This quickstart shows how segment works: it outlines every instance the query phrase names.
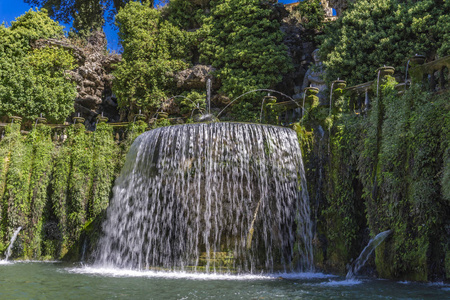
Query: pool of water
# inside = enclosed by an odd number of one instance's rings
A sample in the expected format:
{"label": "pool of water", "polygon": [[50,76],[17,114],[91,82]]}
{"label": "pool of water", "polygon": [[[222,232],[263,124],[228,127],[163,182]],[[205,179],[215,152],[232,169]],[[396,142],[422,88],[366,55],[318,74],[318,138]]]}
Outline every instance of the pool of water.
{"label": "pool of water", "polygon": [[319,273],[280,274],[262,275],[240,275],[196,274],[168,272],[141,272],[129,270],[105,269],[100,269],[87,266],[71,265],[57,262],[24,262],[6,263],[2,262],[0,266],[0,299],[384,299],[450,299],[450,285],[442,283],[425,284],[406,282],[398,282],[363,278],[355,280],[347,280],[336,276]]}

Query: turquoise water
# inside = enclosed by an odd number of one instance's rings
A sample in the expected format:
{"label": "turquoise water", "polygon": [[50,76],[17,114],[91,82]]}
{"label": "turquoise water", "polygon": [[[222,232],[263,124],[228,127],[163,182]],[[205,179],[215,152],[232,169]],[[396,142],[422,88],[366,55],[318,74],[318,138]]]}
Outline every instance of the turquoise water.
{"label": "turquoise water", "polygon": [[6,264],[0,264],[0,299],[450,299],[450,285],[441,283],[425,284],[369,279],[360,279],[347,281],[343,278],[319,273],[282,274],[283,280],[277,275],[262,276],[252,275],[241,276],[151,272],[141,272],[126,270],[98,269],[60,263],[21,262]]}

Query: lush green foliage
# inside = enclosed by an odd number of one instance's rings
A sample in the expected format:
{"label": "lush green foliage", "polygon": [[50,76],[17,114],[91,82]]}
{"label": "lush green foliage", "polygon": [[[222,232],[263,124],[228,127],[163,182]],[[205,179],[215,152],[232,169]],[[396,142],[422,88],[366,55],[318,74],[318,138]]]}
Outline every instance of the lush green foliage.
{"label": "lush green foliage", "polygon": [[[131,109],[141,108],[147,111],[155,111],[164,99],[183,92],[176,89],[173,80],[173,74],[197,62],[212,65],[217,69],[215,76],[221,84],[219,93],[229,98],[233,98],[253,89],[264,88],[274,88],[281,80],[283,75],[293,68],[287,52],[287,47],[282,44],[283,35],[279,23],[273,16],[273,12],[268,5],[256,0],[239,1],[235,0],[219,0],[195,2],[183,0],[171,1],[161,12],[147,5],[133,2],[125,6],[116,17],[124,50],[123,59],[115,73],[116,79],[114,90],[119,100],[119,105],[123,108],[127,107]],[[242,99],[233,110],[242,113],[243,120],[257,120],[259,107],[262,97],[262,93],[254,93]],[[192,105],[187,105],[182,113],[186,113]],[[197,27],[201,28],[195,31],[189,30]]]}
{"label": "lush green foliage", "polygon": [[120,30],[119,36],[123,47],[123,59],[114,73],[116,78],[113,88],[119,100],[119,107],[133,109],[137,107],[149,111],[155,111],[160,105],[162,100],[169,97],[174,88],[173,77],[174,73],[188,67],[185,58],[189,57],[189,49],[191,34],[176,27],[169,22],[161,18],[161,12],[152,8],[148,5],[132,2],[119,12],[115,18]]}
{"label": "lush green foliage", "polygon": [[165,6],[163,14],[167,16],[167,18],[173,25],[183,29],[195,29],[200,28],[203,23],[203,20],[205,16],[205,10],[210,7],[209,0],[198,1],[184,0],[171,0],[169,4]]}
{"label": "lush green foliage", "polygon": [[115,168],[118,151],[113,139],[113,131],[111,127],[105,123],[98,123],[93,138],[94,147],[93,145],[92,190],[92,195],[89,205],[88,216],[91,220],[103,213],[107,208],[112,191],[112,187],[116,172]]}
{"label": "lush green foliage", "polygon": [[92,176],[92,150],[93,146],[92,133],[88,134],[85,134],[85,128],[83,124],[77,124],[72,127],[68,133],[69,137],[69,142],[71,149],[71,174],[69,178],[69,182],[67,204],[67,223],[70,230],[68,231],[69,243],[75,241],[80,234],[85,222],[87,221],[87,216],[89,193],[91,188]]}
{"label": "lush green foliage", "polygon": [[[384,230],[392,229],[392,237],[376,250],[376,265],[378,274],[383,277],[394,278],[408,278],[412,280],[427,280],[444,277],[444,262],[449,253],[447,231],[450,225],[447,218],[450,208],[446,193],[448,176],[449,126],[448,119],[450,115],[448,104],[449,93],[433,95],[423,90],[422,86],[416,84],[401,97],[394,88],[396,81],[391,76],[382,83],[380,97],[373,99],[372,106],[366,117],[352,114],[352,109],[340,114],[335,114],[330,133],[329,155],[318,159],[316,152],[323,152],[323,148],[315,149],[306,157],[310,167],[309,174],[316,174],[322,162],[324,178],[309,178],[310,195],[314,198],[325,198],[319,202],[318,233],[325,236],[327,249],[322,257],[324,265],[345,272],[343,261],[355,258],[365,245],[363,239],[367,236],[366,225],[372,237]],[[350,98],[345,97],[346,101],[344,107],[348,106]],[[326,182],[326,188],[321,187],[320,182]],[[321,139],[317,136],[316,143],[320,144]],[[329,158],[329,165],[322,161]]]}
{"label": "lush green foliage", "polygon": [[[217,68],[216,76],[221,81],[222,85],[220,92],[231,98],[234,98],[250,90],[261,88],[271,88],[281,81],[283,74],[291,70],[291,61],[287,54],[287,48],[282,42],[283,35],[280,29],[280,25],[276,19],[271,18],[272,11],[268,8],[263,6],[260,1],[256,0],[239,1],[235,0],[220,0],[212,2],[210,15],[204,19],[204,24],[202,28],[203,33],[206,37],[200,45],[200,58],[202,62],[212,65]],[[260,102],[262,98],[260,94],[252,94],[247,99],[254,99]]]}
{"label": "lush green foliage", "polygon": [[50,138],[51,134],[50,128],[44,125],[37,125],[37,127],[32,131],[28,137],[32,147],[32,158],[30,181],[29,202],[30,200],[30,212],[28,221],[30,240],[30,247],[32,251],[32,255],[28,255],[31,257],[41,257],[41,243],[43,235],[42,228],[48,216],[43,215],[44,210],[48,197],[48,187],[50,180],[52,165],[52,157],[54,146]]}
{"label": "lush green foliage", "polygon": [[312,30],[319,31],[323,29],[323,23],[325,19],[325,12],[322,5],[320,0],[306,0],[300,2],[293,10],[300,12],[301,16],[302,24],[306,29]]}
{"label": "lush green foliage", "polygon": [[31,43],[40,38],[54,38],[63,36],[63,28],[49,18],[44,11],[29,11],[17,19],[10,27],[0,26],[0,115],[17,115],[31,121],[42,113],[51,122],[62,122],[73,110],[73,100],[76,95],[75,86],[64,72],[74,68],[74,58],[67,50],[54,48],[31,49]]}
{"label": "lush green foliage", "polygon": [[126,133],[126,139],[119,144],[114,142],[112,128],[104,123],[98,124],[95,133],[87,133],[81,124],[72,125],[63,132],[65,142],[57,143],[51,141],[52,131],[48,126],[38,124],[25,138],[20,132],[19,124],[7,125],[5,137],[0,141],[0,252],[4,252],[12,234],[19,226],[23,227],[17,242],[20,249],[14,254],[28,258],[61,258],[71,251],[77,253],[80,242],[80,238],[84,239],[87,225],[93,223],[98,225],[108,204],[111,195],[113,182],[119,173],[129,148],[134,139],[148,127],[144,122],[140,121],[131,124]]}
{"label": "lush green foliage", "polygon": [[449,55],[450,43],[449,35],[450,29],[450,2],[446,0],[401,1],[397,0],[363,0],[354,2],[341,18],[327,27],[322,38],[321,55],[327,68],[327,76],[330,81],[338,78],[345,79],[350,85],[372,80],[376,77],[375,70],[383,65],[404,66],[408,57],[412,56],[417,53],[426,55],[433,60],[436,54],[442,56]]}
{"label": "lush green foliage", "polygon": [[[28,215],[30,214],[31,210],[29,198],[30,179],[32,159],[32,148],[29,142],[25,141],[21,135],[18,127],[14,128],[12,141],[14,141],[14,148],[11,148],[9,156],[10,160],[8,170],[6,174],[6,185],[3,197],[3,226],[5,227],[4,234],[9,237],[19,226],[24,227],[24,224],[27,224]],[[31,228],[25,231],[24,240],[28,241]]]}
{"label": "lush green foliage", "polygon": [[56,252],[54,257],[59,257],[60,254],[64,256],[67,252],[68,234],[69,229],[68,226],[68,189],[71,167],[70,168],[71,156],[70,146],[69,148],[66,144],[56,148],[53,155],[54,158],[53,162],[52,179],[50,184],[51,194],[50,198],[52,210],[58,225],[60,239],[60,251]]}
{"label": "lush green foliage", "polygon": [[[115,14],[129,2],[129,0],[75,0],[71,1],[59,0],[24,0],[24,2],[36,7],[47,9],[51,18],[58,21],[68,24],[72,24],[72,30],[79,35],[88,37],[89,33],[102,27],[105,22],[105,17],[111,21],[114,17]],[[141,2],[148,2],[153,7],[154,0],[145,0]]]}

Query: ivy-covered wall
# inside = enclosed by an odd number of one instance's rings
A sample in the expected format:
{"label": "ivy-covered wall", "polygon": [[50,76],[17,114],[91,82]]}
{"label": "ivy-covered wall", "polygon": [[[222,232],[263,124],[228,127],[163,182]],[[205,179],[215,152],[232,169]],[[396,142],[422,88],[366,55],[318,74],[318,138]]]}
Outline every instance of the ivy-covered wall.
{"label": "ivy-covered wall", "polygon": [[[432,94],[420,85],[415,85],[401,96],[395,89],[395,79],[387,77],[380,88],[380,97],[373,100],[371,109],[366,113],[357,114],[348,109],[351,97],[345,96],[335,97],[332,117],[326,118],[327,122],[314,120],[311,112],[303,124],[304,132],[313,132],[312,145],[306,153],[307,178],[316,227],[314,243],[316,265],[320,268],[345,274],[349,263],[355,260],[371,238],[383,231],[390,229],[393,233],[375,250],[375,260],[369,261],[370,268],[379,276],[385,278],[426,281],[450,279],[450,211],[449,184],[450,172],[450,91]],[[309,139],[306,134],[298,134],[303,143]],[[320,123],[325,132],[323,136],[318,129]]]}
{"label": "ivy-covered wall", "polygon": [[[4,253],[15,230],[21,225],[22,229],[14,246],[13,253],[14,258],[37,259],[79,258],[81,249],[85,243],[95,238],[98,234],[103,213],[108,205],[114,179],[120,171],[126,153],[134,138],[145,130],[147,125],[141,121],[129,125],[126,131],[127,138],[120,143],[115,141],[112,127],[105,123],[97,124],[95,132],[86,132],[83,124],[70,125],[61,135],[63,141],[53,142],[52,137],[55,133],[48,125],[38,124],[26,135],[21,134],[19,124],[13,123],[5,127],[5,135],[0,143],[0,254]],[[95,230],[92,230],[91,224],[95,224]]]}

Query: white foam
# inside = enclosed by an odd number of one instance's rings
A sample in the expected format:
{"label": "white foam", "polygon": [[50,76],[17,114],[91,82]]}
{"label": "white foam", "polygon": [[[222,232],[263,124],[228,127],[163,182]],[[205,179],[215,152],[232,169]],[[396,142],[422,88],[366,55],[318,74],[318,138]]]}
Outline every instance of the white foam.
{"label": "white foam", "polygon": [[408,281],[407,281],[398,281],[399,284],[404,284],[407,285],[412,283]]}
{"label": "white foam", "polygon": [[195,273],[176,271],[143,271],[109,268],[97,268],[86,266],[79,268],[66,268],[65,270],[71,273],[95,275],[114,277],[137,277],[156,278],[179,279],[206,280],[261,280],[274,279],[274,276],[249,274],[241,275],[228,274],[210,273]]}
{"label": "white foam", "polygon": [[0,265],[9,265],[13,263],[10,261],[4,260],[0,260]]}
{"label": "white foam", "polygon": [[337,275],[326,274],[322,273],[309,272],[305,272],[303,273],[287,273],[271,274],[268,276],[272,276],[277,278],[290,279],[320,279],[338,277]]}
{"label": "white foam", "polygon": [[101,268],[89,266],[81,266],[83,267],[71,268],[66,268],[65,270],[70,273],[107,276],[110,277],[137,277],[156,278],[179,279],[206,280],[262,280],[285,279],[316,279],[334,277],[336,276],[320,273],[290,273],[268,274],[242,274],[238,275],[234,274],[210,273],[199,273],[176,271],[142,271],[126,269],[108,268]]}
{"label": "white foam", "polygon": [[450,287],[450,285],[446,284],[443,282],[428,282],[430,283],[426,283],[430,286],[446,287]]}
{"label": "white foam", "polygon": [[336,281],[332,281],[324,282],[314,285],[327,286],[331,286],[329,287],[338,286],[351,286],[360,284],[364,281],[352,279],[346,279],[348,280]]}
{"label": "white foam", "polygon": [[[7,261],[5,264],[25,263],[60,263],[60,261],[52,260],[14,260],[12,261]],[[2,262],[6,262],[3,260],[1,262],[0,260],[0,264],[2,264]]]}

